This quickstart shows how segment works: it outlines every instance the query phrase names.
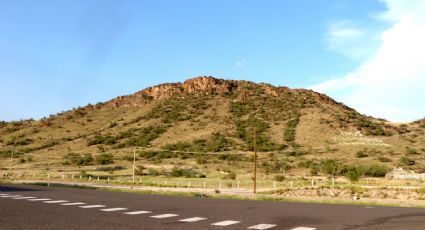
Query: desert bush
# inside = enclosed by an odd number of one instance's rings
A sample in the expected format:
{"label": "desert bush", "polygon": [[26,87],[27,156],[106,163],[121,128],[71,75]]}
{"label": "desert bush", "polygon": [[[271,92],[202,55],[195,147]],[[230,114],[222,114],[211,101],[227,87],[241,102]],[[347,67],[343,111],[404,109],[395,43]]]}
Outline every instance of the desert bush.
{"label": "desert bush", "polygon": [[399,159],[399,163],[403,165],[408,166],[415,165],[416,162],[412,159],[406,156],[403,156]]}
{"label": "desert bush", "polygon": [[174,167],[171,172],[170,175],[174,177],[179,177],[194,178],[198,177],[198,174],[192,169],[180,168]]}
{"label": "desert bush", "polygon": [[109,124],[109,128],[112,128],[118,125],[116,122],[113,122]]}
{"label": "desert bush", "polygon": [[300,114],[297,112],[293,112],[292,117],[287,123],[287,126],[284,132],[284,139],[289,143],[293,142],[295,140],[295,136],[296,128],[299,122]]}
{"label": "desert bush", "polygon": [[356,157],[359,158],[364,158],[370,156],[363,151],[359,151],[357,152],[356,153]]}
{"label": "desert bush", "polygon": [[91,154],[85,154],[83,155],[75,153],[69,153],[64,157],[65,161],[64,160],[63,164],[68,164],[80,166],[84,166],[91,165],[94,161],[94,160]]}
{"label": "desert bush", "polygon": [[340,168],[341,168],[340,164],[336,162],[336,161],[332,159],[328,159],[321,162],[321,171],[327,174],[334,175],[339,175]]}
{"label": "desert bush", "polygon": [[196,158],[196,163],[199,164],[204,164],[208,163],[207,158],[206,156],[201,155]]}
{"label": "desert bush", "polygon": [[221,179],[228,179],[235,180],[237,178],[237,174],[234,172],[232,171],[222,176]]}
{"label": "desert bush", "polygon": [[256,146],[258,151],[263,151],[268,152],[266,151],[281,150],[286,146],[275,143],[271,141],[267,138],[266,133],[269,127],[266,122],[252,116],[245,120],[236,120],[236,130],[237,128],[236,136],[241,139],[245,141],[248,150],[253,151],[254,141],[253,128],[256,127]]}
{"label": "desert bush", "polygon": [[142,165],[138,165],[135,169],[135,175],[139,175],[141,176],[146,175],[145,171],[146,169],[147,168]]}
{"label": "desert bush", "polygon": [[275,175],[273,178],[274,182],[275,181],[281,182],[285,180],[285,176],[283,175]]}
{"label": "desert bush", "polygon": [[411,155],[413,155],[418,154],[417,150],[415,148],[407,147],[406,148],[406,154]]}
{"label": "desert bush", "polygon": [[307,153],[307,152],[297,149],[294,149],[294,150],[286,152],[285,153],[286,156],[289,157],[298,157],[304,155],[308,154]]}
{"label": "desert bush", "polygon": [[162,151],[144,151],[139,153],[139,157],[144,158],[150,160],[156,160],[161,159],[174,158],[178,156],[178,154],[172,152]]}
{"label": "desert bush", "polygon": [[122,170],[127,169],[123,166],[119,166],[119,165],[117,166],[110,166],[98,167],[94,170],[96,171],[100,171],[109,172]]}
{"label": "desert bush", "polygon": [[385,175],[389,172],[389,168],[387,166],[383,165],[374,164],[367,167],[366,171],[363,173],[367,176],[374,177],[385,177]]}
{"label": "desert bush", "polygon": [[191,146],[191,144],[187,142],[179,141],[173,144],[167,144],[163,146],[162,145],[162,149],[170,151],[182,151],[189,150],[189,149]]}
{"label": "desert bush", "polygon": [[117,139],[118,138],[107,135],[108,136],[95,135],[93,138],[88,140],[87,144],[88,146],[102,144],[112,145],[116,143],[117,143]]}
{"label": "desert bush", "polygon": [[109,153],[103,153],[105,154],[98,155],[96,158],[96,163],[103,165],[105,165],[113,163],[113,155]]}
{"label": "desert bush", "polygon": [[389,158],[385,157],[380,156],[382,157],[378,157],[378,159],[379,161],[384,163],[391,162],[393,161]]}
{"label": "desert bush", "polygon": [[346,168],[345,176],[351,181],[357,181],[359,180],[361,176],[361,172],[360,171],[357,167],[353,166],[350,166]]}

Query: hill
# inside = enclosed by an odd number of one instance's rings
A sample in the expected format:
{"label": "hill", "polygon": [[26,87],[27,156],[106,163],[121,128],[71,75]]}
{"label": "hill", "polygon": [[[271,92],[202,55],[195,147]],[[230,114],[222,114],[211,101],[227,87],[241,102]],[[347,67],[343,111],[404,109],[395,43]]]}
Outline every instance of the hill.
{"label": "hill", "polygon": [[249,171],[253,141],[253,127],[257,132],[257,148],[260,153],[259,165],[261,173],[270,178],[282,173],[295,176],[309,174],[318,175],[344,175],[352,169],[364,176],[383,176],[369,171],[375,169],[385,171],[400,166],[414,170],[424,170],[425,161],[422,156],[425,152],[425,120],[408,124],[394,125],[384,120],[363,115],[325,95],[310,90],[281,87],[244,81],[226,80],[209,77],[197,77],[184,82],[157,85],[126,96],[121,96],[107,102],[76,108],[39,120],[0,122],[0,167],[4,173],[8,168],[10,155],[14,152],[13,167],[26,172],[64,171],[97,173],[103,173],[101,165],[111,164],[109,173],[123,175],[130,174],[132,150],[137,147],[139,175],[172,175],[174,169],[184,169],[195,174],[189,176],[221,177],[232,173],[246,175]]}

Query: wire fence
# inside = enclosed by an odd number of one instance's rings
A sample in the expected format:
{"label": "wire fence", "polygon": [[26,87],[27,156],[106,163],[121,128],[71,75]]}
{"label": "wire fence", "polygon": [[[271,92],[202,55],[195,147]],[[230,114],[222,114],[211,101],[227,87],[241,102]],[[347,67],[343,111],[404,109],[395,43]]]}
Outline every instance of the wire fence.
{"label": "wire fence", "polygon": [[[0,173],[0,179],[12,181],[20,181],[24,180],[37,181],[45,181],[66,182],[104,184],[129,185],[160,187],[190,188],[205,189],[215,189],[219,190],[224,189],[252,189],[254,181],[250,180],[230,180],[215,178],[191,178],[169,177],[135,176],[134,178],[130,175],[94,175],[84,174],[77,172],[50,172],[40,173],[18,172],[6,172]],[[330,188],[335,187],[353,186],[374,187],[425,187],[425,181],[418,180],[414,181],[375,179],[363,179],[355,183],[353,183],[342,178],[305,178],[303,179],[286,179],[282,181],[265,180],[257,179],[257,188],[259,191],[264,190],[271,190],[293,188],[315,188],[326,187]]]}

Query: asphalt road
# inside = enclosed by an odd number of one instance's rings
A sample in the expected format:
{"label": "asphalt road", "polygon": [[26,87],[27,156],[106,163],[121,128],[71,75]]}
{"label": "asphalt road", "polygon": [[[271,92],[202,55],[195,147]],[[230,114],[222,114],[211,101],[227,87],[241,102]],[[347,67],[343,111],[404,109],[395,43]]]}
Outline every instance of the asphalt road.
{"label": "asphalt road", "polygon": [[425,209],[344,205],[309,204],[262,201],[231,200],[155,195],[148,195],[69,188],[57,188],[23,185],[8,185],[2,184],[0,188],[0,230],[15,229],[121,229],[194,229],[198,230],[211,229],[240,229],[323,230],[380,229],[425,230]]}

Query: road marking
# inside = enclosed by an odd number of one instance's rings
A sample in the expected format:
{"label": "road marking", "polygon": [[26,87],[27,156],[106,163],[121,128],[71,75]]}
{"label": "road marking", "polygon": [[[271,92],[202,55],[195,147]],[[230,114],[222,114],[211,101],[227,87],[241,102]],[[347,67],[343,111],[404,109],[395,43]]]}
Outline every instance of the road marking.
{"label": "road marking", "polygon": [[11,194],[1,193],[0,194],[2,196],[10,195]]}
{"label": "road marking", "polygon": [[15,198],[11,198],[14,199],[32,199],[37,197],[13,197]]}
{"label": "road marking", "polygon": [[370,206],[365,206],[365,208],[372,209],[376,207]]}
{"label": "road marking", "polygon": [[84,209],[91,208],[102,208],[107,206],[103,205],[87,205],[85,206],[78,206],[81,208],[86,208]]}
{"label": "road marking", "polygon": [[161,219],[162,218],[168,218],[178,216],[177,214],[160,214],[162,215],[151,216],[149,217]]}
{"label": "road marking", "polygon": [[72,203],[64,203],[60,205],[68,206],[79,205],[83,205],[87,203],[79,202],[76,202]]}
{"label": "road marking", "polygon": [[193,218],[189,218],[180,220],[178,221],[185,222],[195,222],[205,220],[208,218],[198,217],[191,217]]}
{"label": "road marking", "polygon": [[226,226],[236,224],[241,222],[239,221],[227,220],[225,221],[219,222],[211,224],[211,225],[216,226]]}
{"label": "road marking", "polygon": [[51,200],[49,201],[44,201],[44,203],[52,204],[61,203],[70,202],[66,200]]}
{"label": "road marking", "polygon": [[44,198],[38,198],[36,199],[29,199],[29,201],[47,201],[52,199]]}
{"label": "road marking", "polygon": [[248,227],[248,229],[252,229],[261,230],[272,228],[276,226],[277,225],[271,224],[259,224],[254,226]]}
{"label": "road marking", "polygon": [[130,212],[127,212],[123,214],[131,215],[135,215],[144,214],[151,213],[151,211],[134,211]]}
{"label": "road marking", "polygon": [[292,230],[316,230],[316,228],[304,227],[299,227],[291,229]]}
{"label": "road marking", "polygon": [[21,197],[21,195],[7,195],[5,196],[0,196],[3,198],[8,198],[17,197]]}
{"label": "road marking", "polygon": [[107,209],[101,209],[101,211],[109,212],[118,211],[126,210],[129,208],[109,208]]}

